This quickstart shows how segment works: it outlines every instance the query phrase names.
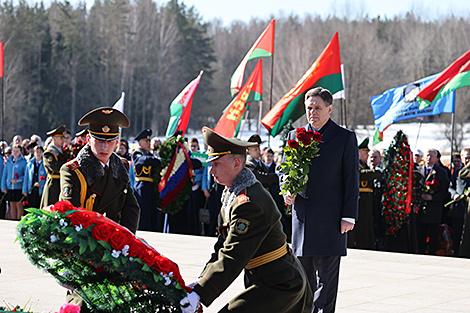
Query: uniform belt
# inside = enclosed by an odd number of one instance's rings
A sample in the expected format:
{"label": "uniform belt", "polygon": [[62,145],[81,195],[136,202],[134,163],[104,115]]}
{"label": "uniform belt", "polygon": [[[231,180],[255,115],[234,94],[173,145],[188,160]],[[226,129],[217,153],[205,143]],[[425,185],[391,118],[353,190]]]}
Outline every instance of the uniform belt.
{"label": "uniform belt", "polygon": [[48,177],[52,179],[60,179],[60,174],[47,174]]}
{"label": "uniform belt", "polygon": [[287,243],[284,243],[281,247],[277,249],[257,257],[251,259],[245,267],[245,269],[252,269],[268,263],[278,259],[285,255],[288,251],[287,247]]}
{"label": "uniform belt", "polygon": [[364,192],[371,193],[373,192],[372,188],[365,188],[361,187],[359,190],[360,192]]}
{"label": "uniform belt", "polygon": [[141,181],[154,182],[154,179],[149,177],[136,177],[135,180],[137,181]]}

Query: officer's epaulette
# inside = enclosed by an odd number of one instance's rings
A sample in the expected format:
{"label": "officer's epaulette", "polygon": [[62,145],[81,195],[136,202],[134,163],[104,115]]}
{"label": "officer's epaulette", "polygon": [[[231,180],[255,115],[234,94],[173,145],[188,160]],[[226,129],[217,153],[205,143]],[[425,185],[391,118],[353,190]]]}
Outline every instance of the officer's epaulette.
{"label": "officer's epaulette", "polygon": [[68,167],[72,170],[74,171],[75,170],[80,167],[78,160],[74,159],[70,161],[65,164]]}
{"label": "officer's epaulette", "polygon": [[245,190],[244,190],[237,196],[238,204],[241,204],[245,202],[249,201],[249,197],[245,195]]}

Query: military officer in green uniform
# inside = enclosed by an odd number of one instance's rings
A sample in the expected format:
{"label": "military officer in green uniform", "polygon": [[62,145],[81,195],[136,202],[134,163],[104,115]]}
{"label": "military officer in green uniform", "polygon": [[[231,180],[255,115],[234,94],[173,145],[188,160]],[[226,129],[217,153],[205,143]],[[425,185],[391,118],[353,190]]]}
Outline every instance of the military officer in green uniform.
{"label": "military officer in green uniform", "polygon": [[382,176],[381,172],[375,169],[370,169],[367,163],[368,155],[370,150],[368,149],[369,139],[367,136],[358,146],[359,154],[359,188],[360,186],[358,217],[354,229],[348,233],[348,247],[351,248],[367,249],[372,250],[376,248],[376,240],[374,224],[374,189],[374,180],[379,178]]}
{"label": "military officer in green uniform", "polygon": [[246,149],[253,146],[253,143],[222,137],[206,126],[202,130],[204,139],[208,147],[208,162],[212,162],[210,171],[216,182],[225,186],[222,198],[221,219],[223,223],[219,230],[220,234],[213,253],[197,283],[192,284],[193,291],[180,301],[182,312],[187,313],[195,312],[200,302],[207,307],[231,284],[244,268],[246,289],[231,300],[218,312],[256,312],[311,313],[313,308],[313,297],[304,271],[298,259],[292,255],[286,243],[286,238],[280,222],[281,216],[271,196],[262,186],[251,171],[245,168]]}
{"label": "military officer in green uniform", "polygon": [[65,142],[65,138],[64,133],[66,129],[66,125],[62,125],[48,132],[47,135],[51,136],[52,140],[44,153],[43,158],[44,166],[47,173],[47,177],[40,203],[41,208],[55,203],[58,201],[60,192],[60,176],[59,172],[61,167],[67,160],[64,158],[62,148]]}
{"label": "military officer in green uniform", "polygon": [[[78,124],[82,126],[88,125],[88,133],[86,137],[87,144],[81,149],[76,158],[63,165],[60,170],[60,200],[68,200],[75,206],[98,212],[126,227],[135,234],[138,225],[140,210],[130,185],[129,174],[129,166],[126,160],[113,153],[119,140],[119,127],[129,128],[129,122],[126,116],[118,110],[108,107],[103,107],[91,111],[81,118]],[[90,312],[83,304],[79,295],[74,292],[67,295],[67,301],[82,306],[81,313]]]}

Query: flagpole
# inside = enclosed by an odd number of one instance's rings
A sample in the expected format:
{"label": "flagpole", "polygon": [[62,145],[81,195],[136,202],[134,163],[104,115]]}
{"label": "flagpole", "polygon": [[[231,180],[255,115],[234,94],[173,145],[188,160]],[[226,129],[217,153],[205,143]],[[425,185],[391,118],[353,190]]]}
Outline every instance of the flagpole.
{"label": "flagpole", "polygon": [[259,112],[258,125],[258,129],[257,134],[260,135],[261,124],[262,108],[262,101],[263,100],[259,101]]}
{"label": "flagpole", "polygon": [[420,133],[421,127],[423,120],[420,120],[420,122],[417,134],[415,145],[415,150],[417,147],[417,145]]}
{"label": "flagpole", "polygon": [[450,169],[452,165],[453,151],[454,135],[455,119],[455,110],[454,108],[454,113],[452,113],[452,120],[451,137],[451,142],[450,159]]}
{"label": "flagpole", "polygon": [[240,127],[239,138],[241,139],[243,132],[243,130],[245,126],[246,121],[248,117],[249,111],[249,109],[247,109],[245,114],[245,118],[242,121]]}

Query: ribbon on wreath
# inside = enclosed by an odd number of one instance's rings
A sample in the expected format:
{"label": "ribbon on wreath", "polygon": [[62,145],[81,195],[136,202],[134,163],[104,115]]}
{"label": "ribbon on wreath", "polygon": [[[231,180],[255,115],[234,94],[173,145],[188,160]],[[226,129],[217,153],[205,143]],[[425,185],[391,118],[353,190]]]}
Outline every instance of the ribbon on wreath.
{"label": "ribbon on wreath", "polygon": [[406,201],[405,214],[410,214],[411,212],[412,197],[413,191],[413,182],[414,176],[413,172],[414,168],[414,164],[413,155],[411,150],[409,146],[408,146],[407,150],[410,159],[408,172],[409,172]]}

